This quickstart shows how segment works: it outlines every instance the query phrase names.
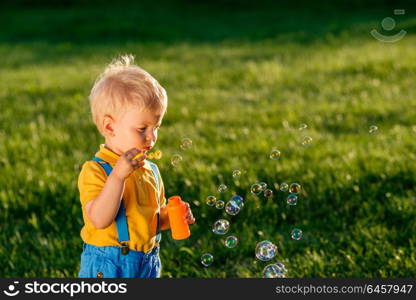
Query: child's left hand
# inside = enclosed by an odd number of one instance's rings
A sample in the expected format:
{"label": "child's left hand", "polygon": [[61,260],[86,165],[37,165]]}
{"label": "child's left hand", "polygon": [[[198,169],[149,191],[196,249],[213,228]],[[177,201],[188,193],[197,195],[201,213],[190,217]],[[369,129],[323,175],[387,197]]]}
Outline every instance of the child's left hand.
{"label": "child's left hand", "polygon": [[195,222],[195,217],[194,219],[190,206],[190,204],[186,202],[185,201],[186,205],[186,220],[188,224],[194,224]]}

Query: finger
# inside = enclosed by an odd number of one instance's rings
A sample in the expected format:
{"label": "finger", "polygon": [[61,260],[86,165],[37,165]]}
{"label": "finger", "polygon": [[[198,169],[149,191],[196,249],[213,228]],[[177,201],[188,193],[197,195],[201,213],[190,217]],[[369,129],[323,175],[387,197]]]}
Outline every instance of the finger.
{"label": "finger", "polygon": [[148,155],[144,154],[140,156],[135,156],[132,161],[135,161],[140,162],[146,159],[148,157],[146,156]]}
{"label": "finger", "polygon": [[186,202],[185,201],[186,205],[186,210],[187,214],[193,215],[192,214],[192,210],[191,212],[190,204]]}
{"label": "finger", "polygon": [[128,157],[133,157],[137,154],[141,152],[142,152],[142,151],[136,148],[133,148],[129,149],[129,150],[125,152],[125,156]]}
{"label": "finger", "polygon": [[187,213],[186,218],[190,220],[194,219],[192,212],[188,212],[188,215]]}
{"label": "finger", "polygon": [[128,153],[127,151],[124,155],[125,158],[130,159],[134,156],[132,152],[130,150]]}
{"label": "finger", "polygon": [[144,166],[142,165],[144,164],[140,164],[135,166],[134,165],[133,170],[136,170]]}
{"label": "finger", "polygon": [[134,169],[140,168],[140,167],[144,166],[144,162],[142,161],[133,160],[132,162]]}

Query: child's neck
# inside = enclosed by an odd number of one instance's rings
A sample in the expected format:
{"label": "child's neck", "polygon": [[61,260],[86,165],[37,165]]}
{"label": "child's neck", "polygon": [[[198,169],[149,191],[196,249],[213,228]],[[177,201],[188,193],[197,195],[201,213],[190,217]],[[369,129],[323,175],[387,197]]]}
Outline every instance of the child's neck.
{"label": "child's neck", "polygon": [[118,153],[116,153],[118,152],[112,149],[115,149],[111,146],[110,146],[108,142],[105,142],[104,147],[107,149],[120,156],[122,154]]}

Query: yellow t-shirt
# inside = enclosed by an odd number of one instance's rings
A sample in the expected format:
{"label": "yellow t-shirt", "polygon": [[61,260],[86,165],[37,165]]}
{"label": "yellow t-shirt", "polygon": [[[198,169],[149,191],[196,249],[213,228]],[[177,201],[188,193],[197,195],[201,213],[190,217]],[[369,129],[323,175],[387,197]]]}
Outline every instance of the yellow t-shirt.
{"label": "yellow t-shirt", "polygon": [[[157,194],[157,189],[155,179],[149,162],[146,160],[144,166],[135,170],[125,181],[125,187],[122,200],[125,206],[129,237],[129,248],[137,251],[148,252],[157,245],[155,241],[157,228],[157,214],[160,210],[157,199],[158,194],[160,198],[160,206],[165,205],[166,201],[164,193],[164,188],[162,179],[159,174],[159,186],[160,190]],[[80,194],[84,224],[80,234],[83,242],[97,246],[120,246],[118,239],[115,219],[109,227],[102,229],[98,229],[91,223],[86,214],[85,204],[99,195],[105,184],[107,176],[102,166],[98,163],[92,160],[84,163],[78,179],[78,186]],[[106,148],[102,144],[95,156],[102,159],[110,164],[113,169],[120,156]]]}

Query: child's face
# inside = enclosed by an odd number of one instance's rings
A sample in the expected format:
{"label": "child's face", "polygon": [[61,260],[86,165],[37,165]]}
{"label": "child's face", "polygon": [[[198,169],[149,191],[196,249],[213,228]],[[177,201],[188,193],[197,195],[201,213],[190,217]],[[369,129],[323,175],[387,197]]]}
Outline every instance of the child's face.
{"label": "child's face", "polygon": [[132,148],[136,148],[144,151],[148,151],[156,144],[158,131],[164,115],[164,112],[160,113],[152,112],[145,112],[141,111],[137,108],[132,108],[122,115],[117,121],[110,119],[111,121],[105,126],[106,130],[110,129],[110,135],[106,137],[106,143],[115,152],[120,155]]}

